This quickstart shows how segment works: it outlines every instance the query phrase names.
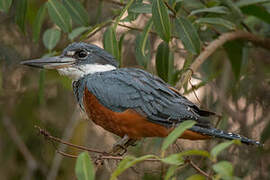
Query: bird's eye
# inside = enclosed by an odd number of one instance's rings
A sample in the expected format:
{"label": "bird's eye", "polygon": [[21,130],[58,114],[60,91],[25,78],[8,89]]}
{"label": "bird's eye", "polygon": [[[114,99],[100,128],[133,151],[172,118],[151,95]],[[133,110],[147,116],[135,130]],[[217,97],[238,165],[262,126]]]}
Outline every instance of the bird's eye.
{"label": "bird's eye", "polygon": [[85,50],[81,50],[82,51],[79,51],[75,54],[80,58],[85,58],[88,54]]}

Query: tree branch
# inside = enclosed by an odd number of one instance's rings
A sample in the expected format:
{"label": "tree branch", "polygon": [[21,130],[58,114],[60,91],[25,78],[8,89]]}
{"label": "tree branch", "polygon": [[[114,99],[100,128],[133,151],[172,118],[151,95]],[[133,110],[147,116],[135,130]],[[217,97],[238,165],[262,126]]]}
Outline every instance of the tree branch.
{"label": "tree branch", "polygon": [[220,47],[225,43],[236,39],[241,39],[250,41],[256,45],[260,46],[266,49],[270,50],[270,39],[266,38],[260,37],[251,33],[239,30],[237,31],[222,34],[219,38],[211,42],[204,50],[194,61],[191,65],[190,67],[191,71],[187,71],[183,76],[179,82],[177,83],[176,88],[179,89],[185,84],[188,82],[192,75],[192,72],[196,72],[200,65],[211,55]]}

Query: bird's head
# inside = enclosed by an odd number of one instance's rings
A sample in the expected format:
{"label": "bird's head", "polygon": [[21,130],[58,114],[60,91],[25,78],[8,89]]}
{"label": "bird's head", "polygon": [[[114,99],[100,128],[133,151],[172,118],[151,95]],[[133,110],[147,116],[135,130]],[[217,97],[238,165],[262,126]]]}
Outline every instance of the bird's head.
{"label": "bird's head", "polygon": [[29,60],[21,62],[21,64],[39,68],[50,69],[57,69],[60,74],[68,76],[73,80],[77,80],[85,75],[100,72],[113,70],[117,68],[118,64],[114,57],[104,50],[96,45],[81,42],[77,43],[73,43],[66,47],[60,56],[42,58],[38,59]]}

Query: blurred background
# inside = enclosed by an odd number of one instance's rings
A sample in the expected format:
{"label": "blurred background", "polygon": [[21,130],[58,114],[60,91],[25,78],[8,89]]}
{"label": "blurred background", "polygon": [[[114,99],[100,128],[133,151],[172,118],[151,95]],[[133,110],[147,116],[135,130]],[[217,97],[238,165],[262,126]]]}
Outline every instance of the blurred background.
{"label": "blurred background", "polygon": [[[42,137],[34,126],[39,126],[45,129],[52,135],[72,143],[106,151],[118,140],[116,136],[95,125],[81,112],[73,95],[71,82],[68,78],[60,76],[54,71],[47,71],[21,66],[19,61],[58,54],[70,43],[74,41],[82,41],[95,44],[101,47],[105,46],[108,51],[113,50],[107,44],[113,40],[110,36],[111,21],[118,17],[122,9],[131,1],[117,0],[89,0],[73,1],[69,0],[65,2],[56,0],[0,0],[0,138],[0,178],[13,180],[22,179],[76,179],[74,171],[75,159],[64,157],[56,152],[58,148],[62,151],[71,154],[77,155],[80,151],[47,140]],[[220,155],[219,160],[226,160],[232,162],[234,169],[234,175],[242,179],[270,179],[270,54],[269,50],[263,48],[244,41],[231,41],[220,48],[209,58],[203,63],[198,72],[194,73],[191,83],[185,84],[181,92],[200,107],[216,112],[222,116],[221,120],[213,119],[213,124],[224,130],[241,134],[247,137],[263,141],[265,146],[261,148],[243,145],[231,147]],[[132,11],[125,12],[115,31],[119,49],[118,53],[113,53],[121,62],[121,67],[135,67],[142,68],[159,76],[172,85],[175,85],[199,53],[191,53],[183,43],[177,38],[173,38],[168,45],[164,45],[162,40],[153,28],[149,34],[143,52],[140,43],[152,13],[148,13],[150,1],[137,0],[131,7]],[[202,49],[221,34],[238,29],[249,31],[261,37],[270,37],[270,4],[267,0],[257,4],[253,1],[248,1],[180,0],[172,1],[168,1],[178,14],[187,18],[195,27],[201,40]],[[123,173],[118,179],[162,179],[162,175],[167,167],[159,163],[145,162],[139,164]],[[161,138],[147,138],[137,143],[136,147],[130,147],[128,153],[137,156],[148,154],[160,154]],[[221,140],[199,141],[178,140],[177,147],[173,146],[167,153],[178,152],[178,146],[182,149],[203,149],[208,151]],[[111,173],[117,167],[117,161],[110,160],[97,170],[96,175],[97,179],[108,179]],[[176,179],[183,179],[197,172],[187,165],[177,171]],[[202,158],[193,158],[197,165],[209,173],[213,173],[210,162]],[[67,19],[65,24],[61,26],[51,9],[54,4]],[[156,54],[161,52],[158,47],[169,50],[166,55],[169,60],[165,62],[156,58]],[[217,6],[220,10],[216,12],[203,11],[202,13],[193,11]],[[213,23],[201,18],[219,18]],[[77,15],[71,7],[77,8],[81,14]],[[221,14],[220,6],[225,11]],[[240,11],[232,11],[233,7]]]}

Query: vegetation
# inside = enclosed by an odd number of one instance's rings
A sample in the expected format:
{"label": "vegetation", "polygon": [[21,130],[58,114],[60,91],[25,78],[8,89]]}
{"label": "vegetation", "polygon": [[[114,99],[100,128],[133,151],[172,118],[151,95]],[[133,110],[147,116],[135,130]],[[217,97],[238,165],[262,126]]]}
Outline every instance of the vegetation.
{"label": "vegetation", "polygon": [[[270,148],[269,144],[270,130],[270,62],[270,0],[90,0],[0,0],[1,39],[0,44],[0,143],[1,177],[5,179],[92,179],[186,179],[190,180],[211,179],[268,179],[270,175]],[[176,140],[184,130],[192,126],[194,122],[190,121],[181,124],[166,138],[148,138],[137,143],[136,147],[130,147],[127,154],[123,156],[113,156],[105,153],[112,145],[118,137],[99,128],[81,114],[72,94],[71,81],[53,71],[39,71],[22,67],[18,63],[23,59],[60,54],[66,46],[75,41],[82,41],[102,46],[118,60],[121,67],[132,66],[142,68],[157,75],[170,84],[177,87],[182,93],[200,106],[220,114],[220,119],[213,119],[213,124],[218,128],[239,133],[250,138],[261,140],[263,147],[241,145],[239,141],[222,141],[218,140],[200,141]],[[84,146],[74,148],[73,144],[80,144]],[[37,131],[35,125],[42,128]],[[45,136],[38,136],[36,132]]]}

